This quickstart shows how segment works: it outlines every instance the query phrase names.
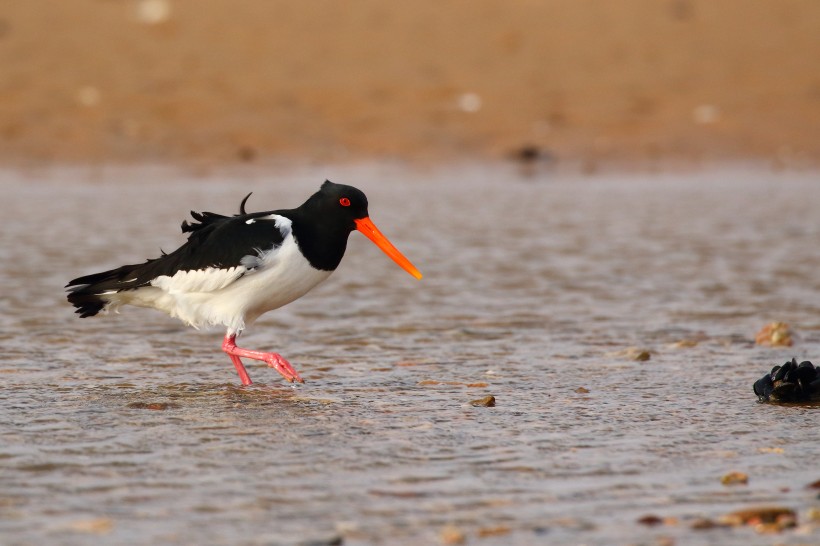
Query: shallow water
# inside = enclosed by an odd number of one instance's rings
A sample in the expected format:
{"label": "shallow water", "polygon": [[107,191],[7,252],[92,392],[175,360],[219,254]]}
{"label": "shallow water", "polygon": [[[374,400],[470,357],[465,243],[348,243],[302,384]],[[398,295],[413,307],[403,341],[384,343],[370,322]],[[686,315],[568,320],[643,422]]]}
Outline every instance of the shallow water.
{"label": "shallow water", "polygon": [[[817,173],[776,173],[748,168],[715,169],[693,174],[581,176],[549,172],[527,177],[502,166],[461,167],[420,172],[391,165],[195,176],[159,169],[1,173],[3,230],[0,251],[0,339],[2,343],[0,402],[0,535],[4,544],[195,544],[435,544],[447,539],[446,528],[457,529],[469,544],[701,544],[747,544],[762,539],[751,528],[692,531],[690,521],[753,505],[783,505],[797,510],[801,526],[771,538],[781,544],[817,543],[820,533],[805,514],[820,503],[807,485],[819,478],[818,407],[757,404],[750,385],[773,365],[791,358],[820,360],[820,185]],[[248,211],[296,206],[327,177],[358,186],[369,195],[373,220],[426,276],[417,282],[355,232],[342,267],[327,282],[299,301],[265,316],[241,338],[245,346],[282,352],[308,381],[304,386],[287,386],[275,371],[247,362],[254,385],[243,389],[220,347],[222,331],[195,332],[154,311],[130,308],[101,319],[77,319],[64,299],[62,286],[71,278],[169,252],[183,241],[177,227],[190,209],[232,213],[249,190]],[[773,319],[789,322],[796,333],[794,348],[755,347],[754,333]],[[749,474],[748,486],[721,486],[720,477],[735,469]],[[677,524],[648,527],[636,523],[646,513],[677,519]],[[471,407],[470,400],[494,394],[497,407]],[[634,361],[631,347],[649,351],[650,361]]]}

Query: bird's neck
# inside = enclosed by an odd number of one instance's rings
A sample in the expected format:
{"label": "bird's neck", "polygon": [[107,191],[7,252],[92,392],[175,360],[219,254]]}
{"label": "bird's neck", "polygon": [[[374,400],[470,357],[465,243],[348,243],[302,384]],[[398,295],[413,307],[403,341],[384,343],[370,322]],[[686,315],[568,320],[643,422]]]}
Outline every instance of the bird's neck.
{"label": "bird's neck", "polygon": [[332,271],[336,269],[344,255],[350,230],[340,229],[328,222],[316,221],[316,217],[310,220],[303,218],[297,209],[285,215],[292,220],[292,233],[301,251],[312,267],[319,270]]}

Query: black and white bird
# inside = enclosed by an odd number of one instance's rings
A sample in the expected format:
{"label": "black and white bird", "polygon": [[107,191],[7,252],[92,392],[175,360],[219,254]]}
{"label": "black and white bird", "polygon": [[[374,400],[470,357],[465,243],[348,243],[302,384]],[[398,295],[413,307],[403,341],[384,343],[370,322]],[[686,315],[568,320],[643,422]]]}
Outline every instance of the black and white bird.
{"label": "black and white bird", "polygon": [[369,218],[367,197],[355,187],[325,181],[321,188],[299,207],[292,209],[246,213],[245,204],[250,194],[243,199],[238,215],[228,216],[207,212],[191,212],[194,223],[182,222],[182,232],[190,234],[186,243],[173,252],[145,262],[77,278],[69,282],[67,298],[82,318],[128,305],[158,309],[196,328],[220,324],[228,329],[221,349],[229,355],[243,384],[249,386],[252,382],[241,361],[243,357],[264,362],[290,381],[305,382],[294,368],[280,354],[246,349],[236,346],[236,337],[262,314],[298,299],[327,278],[338,266],[345,252],[349,234],[354,230],[360,231],[410,274],[419,279],[423,276],[381,233]]}

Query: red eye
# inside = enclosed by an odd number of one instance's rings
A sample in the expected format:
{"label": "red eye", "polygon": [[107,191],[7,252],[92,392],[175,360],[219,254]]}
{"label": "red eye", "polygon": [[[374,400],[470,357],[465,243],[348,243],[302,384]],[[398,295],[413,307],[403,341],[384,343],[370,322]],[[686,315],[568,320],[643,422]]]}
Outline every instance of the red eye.
{"label": "red eye", "polygon": [[347,207],[351,205],[351,203],[349,199],[345,197],[342,197],[339,201],[342,206]]}

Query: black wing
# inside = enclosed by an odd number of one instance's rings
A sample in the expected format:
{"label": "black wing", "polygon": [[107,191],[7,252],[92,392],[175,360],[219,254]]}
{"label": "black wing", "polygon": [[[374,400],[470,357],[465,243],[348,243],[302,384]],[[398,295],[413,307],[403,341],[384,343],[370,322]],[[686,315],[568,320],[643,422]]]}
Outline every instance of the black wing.
{"label": "black wing", "polygon": [[69,288],[68,301],[78,308],[77,313],[84,317],[94,315],[102,309],[107,302],[103,296],[107,293],[136,289],[147,285],[159,276],[172,276],[180,271],[192,271],[210,268],[229,269],[242,266],[251,271],[255,266],[252,260],[242,260],[247,256],[256,256],[260,253],[280,246],[290,230],[289,223],[278,216],[271,217],[274,212],[260,212],[229,217],[209,212],[197,213],[192,211],[192,216],[197,223],[182,222],[182,231],[190,234],[187,242],[174,251],[141,264],[127,265],[112,270],[76,278],[65,286]]}

